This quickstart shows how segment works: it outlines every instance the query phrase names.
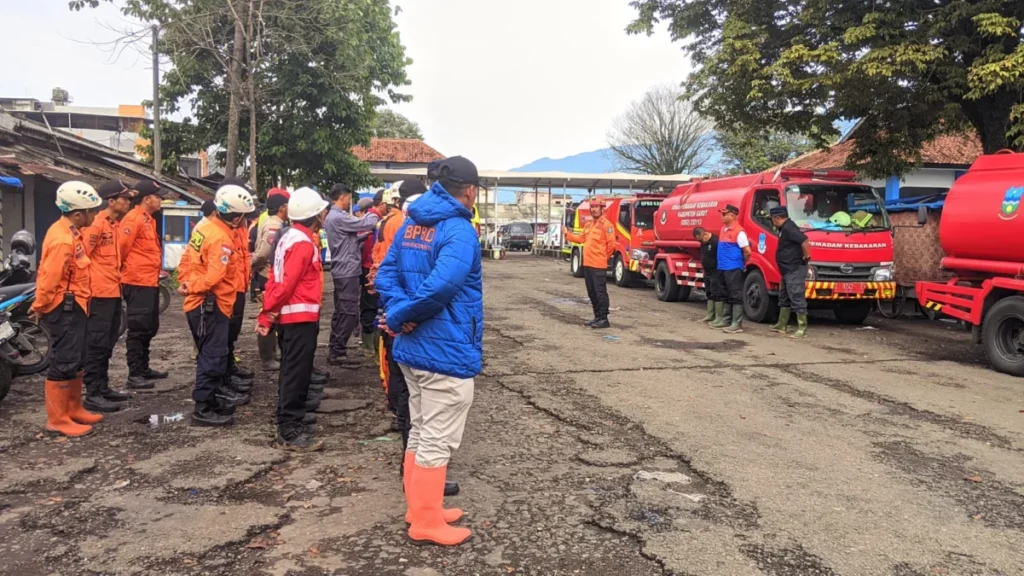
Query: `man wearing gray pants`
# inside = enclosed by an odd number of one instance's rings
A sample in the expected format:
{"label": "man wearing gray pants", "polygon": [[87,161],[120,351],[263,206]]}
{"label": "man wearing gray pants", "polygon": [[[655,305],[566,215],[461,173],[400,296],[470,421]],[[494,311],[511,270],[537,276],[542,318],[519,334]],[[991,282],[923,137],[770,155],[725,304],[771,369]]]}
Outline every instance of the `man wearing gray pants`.
{"label": "man wearing gray pants", "polygon": [[332,317],[328,361],[331,365],[352,368],[362,366],[359,361],[348,356],[347,347],[348,340],[359,326],[359,302],[361,290],[362,256],[358,234],[373,230],[380,218],[375,212],[368,212],[359,219],[351,214],[355,193],[344,184],[337,184],[330,190],[330,199],[333,204],[325,221],[325,227],[331,259],[331,271],[334,287],[334,312]]}
{"label": "man wearing gray pants", "polygon": [[785,334],[791,313],[796,313],[798,329],[791,337],[802,338],[806,337],[808,308],[805,293],[806,282],[810,257],[809,239],[788,216],[787,207],[776,207],[771,209],[770,214],[773,226],[779,230],[779,242],[776,254],[776,261],[783,279],[779,291],[779,320],[770,330]]}

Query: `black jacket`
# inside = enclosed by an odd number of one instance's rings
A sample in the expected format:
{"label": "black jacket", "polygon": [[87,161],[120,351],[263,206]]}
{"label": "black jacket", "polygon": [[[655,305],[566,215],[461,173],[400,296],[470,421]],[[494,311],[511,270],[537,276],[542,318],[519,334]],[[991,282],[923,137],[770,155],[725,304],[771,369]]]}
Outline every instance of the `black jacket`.
{"label": "black jacket", "polygon": [[717,235],[712,232],[710,241],[706,243],[701,243],[701,260],[703,269],[707,272],[716,271],[718,266],[717,259],[717,255],[719,239]]}

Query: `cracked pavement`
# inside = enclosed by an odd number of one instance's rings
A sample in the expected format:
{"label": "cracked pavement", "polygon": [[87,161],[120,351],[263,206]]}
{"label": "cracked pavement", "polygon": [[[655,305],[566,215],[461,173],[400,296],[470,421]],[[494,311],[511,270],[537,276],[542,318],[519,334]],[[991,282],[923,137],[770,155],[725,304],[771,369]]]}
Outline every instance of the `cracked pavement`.
{"label": "cracked pavement", "polygon": [[[319,417],[326,450],[320,454],[290,455],[270,449],[276,378],[258,374],[255,403],[240,410],[239,424],[225,432],[193,428],[175,415],[188,412],[192,373],[187,332],[178,302],[162,317],[163,330],[154,342],[155,365],[173,370],[158,392],[138,395],[89,437],[61,442],[40,433],[44,422],[41,377],[19,378],[0,410],[0,574],[21,576],[122,574],[319,576],[324,575],[424,576],[494,574],[569,575],[1024,575],[1024,381],[991,371],[965,331],[945,322],[868,320],[869,329],[839,326],[825,317],[813,317],[808,340],[798,341],[770,334],[766,326],[748,324],[744,334],[728,335],[699,324],[703,303],[660,303],[649,289],[610,287],[613,329],[597,332],[581,326],[590,313],[582,281],[571,278],[564,263],[514,254],[506,260],[485,262],[485,362],[463,444],[449,470],[463,492],[448,502],[464,508],[474,539],[456,549],[416,548],[405,540],[397,435],[391,432],[375,370],[333,371],[329,391],[339,410]],[[239,347],[248,360],[254,358],[254,337],[246,329]],[[124,379],[123,344],[115,355],[111,376]]]}

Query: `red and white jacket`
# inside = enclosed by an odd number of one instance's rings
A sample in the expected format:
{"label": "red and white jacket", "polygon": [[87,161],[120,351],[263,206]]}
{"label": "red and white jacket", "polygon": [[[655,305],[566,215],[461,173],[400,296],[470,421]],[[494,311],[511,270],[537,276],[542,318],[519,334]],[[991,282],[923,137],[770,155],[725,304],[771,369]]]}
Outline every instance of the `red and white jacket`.
{"label": "red and white jacket", "polygon": [[[323,288],[323,273],[320,259],[319,240],[308,228],[295,224],[287,229],[279,240],[263,297],[263,307],[257,321],[262,325],[269,327],[272,323],[291,324],[307,322],[319,322]],[[277,318],[272,322],[269,315],[276,314]]]}

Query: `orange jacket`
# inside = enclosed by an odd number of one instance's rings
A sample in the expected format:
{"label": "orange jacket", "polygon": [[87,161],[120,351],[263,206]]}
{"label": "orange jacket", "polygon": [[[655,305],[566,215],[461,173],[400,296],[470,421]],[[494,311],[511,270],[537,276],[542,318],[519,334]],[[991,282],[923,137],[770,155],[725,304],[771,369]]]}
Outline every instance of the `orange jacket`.
{"label": "orange jacket", "polygon": [[599,219],[590,222],[585,225],[581,234],[576,234],[566,229],[565,236],[571,242],[583,244],[583,266],[594,268],[607,269],[608,261],[615,252],[616,239],[613,224],[602,215]]}
{"label": "orange jacket", "polygon": [[84,242],[92,263],[90,274],[92,298],[121,298],[121,254],[118,240],[119,222],[107,210],[98,214],[92,225],[83,231]]}
{"label": "orange jacket", "polygon": [[42,315],[51,312],[63,303],[64,293],[71,292],[79,306],[88,314],[91,295],[90,268],[91,261],[84,240],[84,236],[71,223],[68,219],[61,217],[48,229],[43,243],[40,262],[38,266],[36,284],[36,296],[31,308]]}
{"label": "orange jacket", "polygon": [[243,293],[248,291],[252,276],[251,261],[251,253],[249,250],[249,236],[247,227],[240,226],[233,230],[235,255],[236,255],[236,283],[237,291]]}
{"label": "orange jacket", "polygon": [[157,287],[159,283],[159,275],[162,263],[162,250],[155,220],[142,206],[137,206],[126,214],[120,223],[119,246],[122,258],[121,277],[122,284],[146,287]]}
{"label": "orange jacket", "polygon": [[230,318],[238,291],[236,285],[238,270],[238,255],[234,249],[234,231],[226,224],[218,218],[212,218],[206,222],[199,224],[193,232],[182,258],[183,266],[179,266],[179,282],[185,285],[187,293],[183,307],[186,313],[202,305],[208,294],[213,293],[220,311]]}
{"label": "orange jacket", "polygon": [[395,235],[404,222],[405,217],[401,210],[393,208],[381,223],[381,229],[380,234],[373,248],[372,258],[373,262],[373,268],[378,268],[386,256],[393,242]]}

